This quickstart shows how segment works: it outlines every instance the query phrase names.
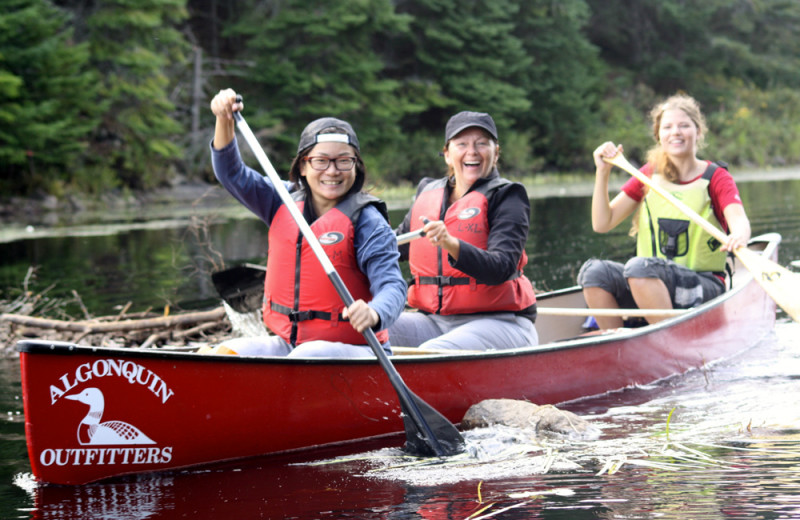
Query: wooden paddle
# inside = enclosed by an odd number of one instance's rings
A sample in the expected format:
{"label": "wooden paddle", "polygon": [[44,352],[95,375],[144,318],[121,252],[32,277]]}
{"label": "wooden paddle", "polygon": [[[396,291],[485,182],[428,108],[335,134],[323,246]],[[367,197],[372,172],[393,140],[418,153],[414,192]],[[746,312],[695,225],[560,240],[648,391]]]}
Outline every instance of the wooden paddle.
{"label": "wooden paddle", "polygon": [[[745,247],[739,247],[733,252],[745,267],[753,274],[754,278],[774,301],[795,321],[800,321],[800,275],[794,273],[765,257]],[[648,177],[629,163],[621,152],[611,159],[603,157],[605,161],[618,167],[635,177],[686,215],[691,220],[721,242],[725,242],[727,238],[724,232],[717,228],[681,201],[655,183]]]}
{"label": "wooden paddle", "polygon": [[[465,451],[465,442],[458,430],[447,419],[416,395],[407,387],[384,351],[375,334],[371,329],[366,329],[363,334],[389,379],[397,394],[401,405],[406,435],[406,450],[416,455],[428,456],[433,455],[440,457],[454,455]],[[350,293],[305,219],[264,152],[242,115],[238,111],[233,114],[238,128],[250,147],[304,236],[346,307],[350,306],[354,301]]]}
{"label": "wooden paddle", "polygon": [[[212,282],[221,298],[236,312],[245,314],[261,309],[264,293],[264,282],[266,271],[266,266],[246,263],[212,273],[211,277]],[[424,235],[424,231],[419,230],[406,233],[397,236],[397,242],[400,246]]]}

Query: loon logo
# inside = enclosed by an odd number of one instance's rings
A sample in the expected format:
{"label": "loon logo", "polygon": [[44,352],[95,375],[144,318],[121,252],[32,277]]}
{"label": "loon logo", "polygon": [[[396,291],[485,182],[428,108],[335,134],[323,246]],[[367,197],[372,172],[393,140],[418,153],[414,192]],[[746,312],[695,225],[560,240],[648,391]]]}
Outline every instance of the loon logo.
{"label": "loon logo", "polygon": [[332,245],[336,244],[340,242],[344,239],[344,235],[339,232],[328,232],[319,237],[320,244],[325,245]]}
{"label": "loon logo", "polygon": [[[173,399],[174,393],[165,380],[145,366],[128,360],[106,358],[81,364],[74,369],[63,374],[49,388],[50,405],[67,406],[62,399],[76,402],[88,406],[88,410],[77,425],[77,447],[62,444],[66,439],[43,449],[35,456],[41,466],[57,468],[97,466],[97,475],[105,477],[110,466],[145,465],[166,465],[172,461],[174,446],[155,440],[135,425],[115,418],[104,420],[107,390],[103,387],[105,379],[131,384],[126,389],[142,390],[153,395],[159,404],[165,405]],[[153,409],[153,413],[136,415],[136,421],[147,421],[147,429],[159,432],[156,438],[165,436],[162,423]],[[125,397],[116,394],[115,398],[126,404],[139,400],[126,392]],[[57,426],[58,436],[64,438],[61,432],[76,431],[66,424],[64,430]],[[69,404],[72,409],[81,405]]]}
{"label": "loon logo", "polygon": [[155,442],[133,425],[125,422],[116,420],[100,422],[103,414],[105,405],[103,393],[97,388],[91,387],[76,394],[66,395],[64,398],[81,402],[89,406],[89,410],[78,426],[78,442],[83,445],[155,444]]}
{"label": "loon logo", "polygon": [[461,220],[467,220],[472,218],[480,214],[481,210],[475,207],[470,207],[472,208],[467,208],[463,210],[459,213],[457,218]]}

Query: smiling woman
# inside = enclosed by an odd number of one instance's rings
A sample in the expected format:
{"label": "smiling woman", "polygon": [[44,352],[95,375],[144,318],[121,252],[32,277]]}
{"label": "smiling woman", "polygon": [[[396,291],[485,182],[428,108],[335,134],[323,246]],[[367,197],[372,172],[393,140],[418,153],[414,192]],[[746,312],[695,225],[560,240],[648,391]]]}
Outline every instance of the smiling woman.
{"label": "smiling woman", "polygon": [[[301,180],[307,187],[308,192],[312,194],[312,202],[316,214],[323,214],[334,207],[351,191],[357,178],[355,169],[356,157],[352,155],[352,148],[349,144],[341,142],[319,142],[313,149],[314,156],[302,157],[303,165],[300,169]],[[329,131],[342,131],[335,127],[331,127]]]}
{"label": "smiling woman", "polygon": [[[263,315],[265,324],[276,335],[234,339],[218,346],[214,352],[255,355],[328,356],[367,357],[374,355],[362,334],[368,329],[373,330],[385,351],[390,352],[386,328],[392,324],[404,307],[406,293],[405,284],[399,267],[396,240],[388,223],[388,213],[384,202],[361,191],[367,176],[357,135],[349,123],[332,117],[326,117],[310,122],[302,132],[289,174],[291,182],[279,187],[242,163],[235,137],[234,112],[241,111],[244,105],[233,90],[222,90],[210,103],[217,120],[211,150],[215,175],[228,191],[269,226],[269,246]],[[299,233],[302,219],[307,222],[355,300],[344,307],[311,247]],[[280,195],[285,187],[303,217],[297,220]],[[340,326],[340,321],[350,322]]]}
{"label": "smiling woman", "polygon": [[495,122],[489,114],[465,111],[452,116],[446,125],[443,155],[448,169],[447,176],[437,180],[426,178],[419,184],[414,203],[396,233],[423,229],[427,237],[400,249],[404,259],[408,259],[414,281],[409,291],[408,304],[422,312],[404,312],[389,332],[393,344],[430,349],[498,350],[538,344],[538,338],[534,323],[536,312],[536,299],[532,285],[523,272],[527,259],[525,247],[530,221],[530,206],[525,186],[501,178],[497,168],[500,148]]}
{"label": "smiling woman", "polygon": [[[637,178],[631,178],[613,200],[609,201],[608,184],[611,164],[607,161],[622,154],[622,146],[609,141],[602,144],[594,151],[596,179],[592,205],[592,226],[595,231],[605,233],[613,229],[634,213],[632,234],[637,235],[637,255],[625,264],[603,259],[588,259],[581,269],[578,279],[590,308],[638,307],[644,309],[690,308],[712,299],[726,290],[727,253],[747,245],[752,230],[736,185],[728,170],[711,161],[698,159],[697,154],[703,144],[707,129],[704,117],[697,102],[690,96],[677,94],[656,105],[651,112],[654,145],[648,153],[648,163],[640,170],[653,181],[647,186]],[[719,240],[700,226],[687,220],[685,212],[675,208],[659,193],[660,189],[675,195],[704,220],[723,232]],[[601,329],[619,328],[625,325],[620,317],[597,317]],[[650,316],[647,321],[654,324],[667,316]]]}

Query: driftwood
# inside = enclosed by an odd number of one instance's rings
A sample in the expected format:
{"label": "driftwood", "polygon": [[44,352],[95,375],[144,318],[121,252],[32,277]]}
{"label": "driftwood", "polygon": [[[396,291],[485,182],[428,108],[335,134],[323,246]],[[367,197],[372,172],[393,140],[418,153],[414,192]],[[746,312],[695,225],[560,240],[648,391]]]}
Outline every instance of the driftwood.
{"label": "driftwood", "polygon": [[5,321],[14,324],[43,329],[50,329],[60,331],[80,332],[86,334],[117,332],[126,332],[159,328],[170,328],[212,321],[219,321],[225,317],[225,311],[222,306],[213,310],[187,313],[183,314],[153,318],[101,322],[96,320],[69,321],[34,317],[15,314],[0,314],[0,322]]}
{"label": "driftwood", "polygon": [[211,310],[187,312],[168,316],[155,316],[151,313],[139,313],[125,315],[125,310],[117,316],[110,316],[81,320],[67,320],[48,318],[12,313],[0,313],[0,354],[12,354],[14,344],[21,339],[30,338],[88,343],[97,346],[136,347],[177,346],[200,343],[216,343],[229,336],[231,332],[231,325],[224,307],[220,306]]}
{"label": "driftwood", "polygon": [[72,303],[78,304],[82,314],[81,318],[70,316],[64,311],[69,301],[47,296],[53,285],[36,295],[29,289],[29,281],[34,277],[35,269],[30,267],[18,295],[11,300],[0,300],[0,357],[16,354],[14,346],[21,340],[32,339],[88,344],[99,347],[151,347],[162,346],[195,348],[199,344],[217,343],[226,339],[234,332],[224,304],[210,310],[170,312],[169,306],[165,307],[163,313],[153,313],[150,308],[140,312],[130,313],[131,301],[124,305],[118,313],[107,316],[91,316],[76,290],[72,292]]}

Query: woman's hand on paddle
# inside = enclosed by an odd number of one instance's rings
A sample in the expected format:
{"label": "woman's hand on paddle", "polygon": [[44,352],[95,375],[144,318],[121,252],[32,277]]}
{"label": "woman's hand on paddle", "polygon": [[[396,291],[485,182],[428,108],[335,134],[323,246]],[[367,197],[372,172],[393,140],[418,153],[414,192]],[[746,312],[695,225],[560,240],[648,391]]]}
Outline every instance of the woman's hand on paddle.
{"label": "woman's hand on paddle", "polygon": [[751,237],[751,230],[750,223],[742,204],[731,203],[722,211],[729,226],[729,234],[726,241],[721,248],[724,251],[734,251],[740,247],[746,247]]}
{"label": "woman's hand on paddle", "polygon": [[373,327],[379,323],[379,317],[376,311],[370,307],[364,301],[359,299],[353,302],[349,307],[344,309],[342,313],[343,317],[349,319],[350,323],[357,332],[362,333],[369,328]]}
{"label": "woman's hand on paddle", "polygon": [[608,176],[613,166],[602,159],[606,158],[610,159],[623,152],[623,148],[622,145],[616,145],[612,142],[609,141],[602,144],[593,152],[593,156],[596,168],[596,174],[601,175]]}
{"label": "woman's hand on paddle", "polygon": [[233,112],[243,110],[243,102],[236,102],[237,93],[232,89],[224,89],[219,91],[217,95],[212,100],[210,104],[211,110],[217,118],[222,118],[228,120],[233,121]]}
{"label": "woman's hand on paddle", "polygon": [[210,104],[211,111],[216,117],[215,133],[213,143],[214,148],[219,150],[226,146],[234,139],[235,133],[235,124],[232,113],[243,109],[243,104],[241,101],[237,102],[237,93],[231,89],[225,89],[220,91],[212,100]]}
{"label": "woman's hand on paddle", "polygon": [[429,220],[425,217],[419,217],[424,223],[423,229],[425,233],[425,237],[436,247],[440,247],[446,250],[450,256],[457,260],[460,252],[460,244],[459,240],[451,236],[442,220]]}

